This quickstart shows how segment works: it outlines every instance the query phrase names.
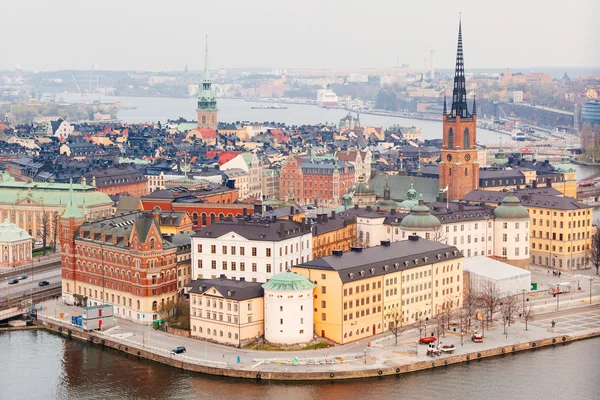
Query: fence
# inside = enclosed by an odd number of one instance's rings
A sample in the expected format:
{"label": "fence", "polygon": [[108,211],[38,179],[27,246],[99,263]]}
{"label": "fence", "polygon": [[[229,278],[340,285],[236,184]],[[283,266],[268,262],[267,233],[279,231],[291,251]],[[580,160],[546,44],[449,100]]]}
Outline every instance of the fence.
{"label": "fence", "polygon": [[62,287],[62,282],[57,282],[49,285],[35,288],[14,293],[8,296],[8,290],[5,295],[0,298],[0,308],[4,308],[8,306],[9,302],[14,305],[19,304],[23,300],[27,300],[31,298],[34,302],[38,302],[52,298],[61,293]]}
{"label": "fence", "polygon": [[43,259],[35,260],[31,263],[26,265],[22,265],[17,267],[13,267],[0,270],[0,277],[7,275],[13,274],[16,272],[27,272],[34,268],[45,265],[57,263],[61,262],[61,257],[59,253],[58,255],[53,255]]}

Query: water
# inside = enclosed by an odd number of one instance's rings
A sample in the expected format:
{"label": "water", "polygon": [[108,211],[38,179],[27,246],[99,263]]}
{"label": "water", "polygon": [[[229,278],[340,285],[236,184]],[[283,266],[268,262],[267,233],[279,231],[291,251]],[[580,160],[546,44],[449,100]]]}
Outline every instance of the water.
{"label": "water", "polygon": [[445,392],[447,398],[497,400],[512,399],[596,399],[600,388],[597,372],[600,368],[600,338],[496,358],[393,377],[331,382],[269,382],[215,377],[187,372],[121,354],[116,351],[65,339],[43,331],[0,332],[1,370],[0,377],[0,399],[75,399],[79,400],[112,399],[207,399],[215,400],[279,399],[421,399],[436,398]]}
{"label": "water", "polygon": [[[249,102],[239,99],[218,99],[219,121],[226,122],[246,121],[257,122],[273,121],[293,125],[325,123],[338,123],[341,118],[347,115],[347,111],[338,109],[327,109],[312,105],[285,104],[287,109],[270,110],[266,109],[250,109],[259,103]],[[119,101],[128,106],[137,106],[132,110],[119,110],[118,118],[124,122],[135,123],[175,120],[182,117],[188,120],[193,120],[197,119],[195,98],[128,97],[117,97]],[[362,125],[387,127],[397,124],[404,126],[414,126],[421,128],[423,139],[437,139],[442,137],[441,115],[439,121],[432,121],[395,117],[361,114],[360,119]],[[101,100],[107,102],[113,102],[115,98],[96,95],[83,95],[75,93],[60,93],[55,96],[70,102],[91,102]],[[505,142],[508,137],[499,133],[477,128],[477,142],[481,144],[490,143],[499,143],[502,135]]]}

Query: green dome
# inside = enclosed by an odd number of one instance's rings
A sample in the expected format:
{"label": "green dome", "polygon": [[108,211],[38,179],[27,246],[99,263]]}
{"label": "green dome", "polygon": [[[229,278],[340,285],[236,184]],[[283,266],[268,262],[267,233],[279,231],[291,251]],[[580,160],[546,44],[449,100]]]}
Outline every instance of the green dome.
{"label": "green dome", "polygon": [[416,189],[415,191],[414,186],[412,182],[411,183],[409,190],[408,190],[406,195],[406,199],[400,203],[399,204],[400,207],[406,208],[410,210],[411,209],[418,204],[418,200],[417,199],[418,195]]}
{"label": "green dome", "polygon": [[262,285],[263,289],[267,290],[284,291],[290,291],[309,290],[315,287],[316,285],[306,277],[302,275],[291,272],[286,272],[275,275],[268,282]]}
{"label": "green dome", "polygon": [[375,193],[373,189],[369,186],[365,179],[364,175],[361,175],[358,180],[358,182],[353,185],[349,190],[349,192],[354,192],[355,196],[357,194],[373,194]]}
{"label": "green dome", "polygon": [[494,159],[492,159],[491,164],[493,166],[503,166],[507,164],[509,160],[505,157],[505,153],[503,147],[500,147],[500,148],[496,154]]}
{"label": "green dome", "polygon": [[431,230],[439,227],[441,224],[438,218],[431,214],[429,208],[425,206],[423,200],[419,200],[418,204],[411,209],[411,213],[407,216],[403,218],[400,224],[400,227],[407,230],[416,230],[418,231]]}
{"label": "green dome", "polygon": [[509,191],[507,196],[503,199],[502,204],[494,210],[494,214],[495,218],[500,219],[529,219],[529,214],[526,208],[521,205],[519,198],[516,197],[512,191]]}
{"label": "green dome", "polygon": [[388,210],[397,209],[398,205],[395,201],[391,200],[379,200],[375,202],[374,207],[378,207],[383,210]]}
{"label": "green dome", "polygon": [[570,158],[567,150],[565,149],[561,158],[561,164],[554,166],[554,169],[559,172],[566,173],[571,172],[575,172],[575,167],[570,162]]}

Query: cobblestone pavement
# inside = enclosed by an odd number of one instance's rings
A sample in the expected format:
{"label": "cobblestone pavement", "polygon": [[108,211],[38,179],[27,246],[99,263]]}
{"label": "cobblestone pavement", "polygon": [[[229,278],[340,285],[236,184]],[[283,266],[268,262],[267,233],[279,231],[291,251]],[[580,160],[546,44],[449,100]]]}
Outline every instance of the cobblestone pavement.
{"label": "cobblestone pavement", "polygon": [[600,309],[599,309],[576,313],[571,313],[558,317],[553,317],[552,315],[546,316],[542,315],[538,318],[535,319],[529,324],[538,327],[546,327],[551,326],[551,321],[556,321],[555,330],[558,333],[562,333],[571,334],[586,329],[591,329],[600,330]]}

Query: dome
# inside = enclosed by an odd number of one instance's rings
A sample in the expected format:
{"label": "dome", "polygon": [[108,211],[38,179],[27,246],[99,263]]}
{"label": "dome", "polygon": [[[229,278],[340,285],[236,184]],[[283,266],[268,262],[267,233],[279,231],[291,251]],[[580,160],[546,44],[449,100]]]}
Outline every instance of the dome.
{"label": "dome", "polygon": [[374,207],[377,207],[383,210],[388,210],[397,209],[398,205],[395,201],[391,200],[379,200],[375,202]]}
{"label": "dome", "polygon": [[563,153],[563,155],[561,159],[561,163],[553,167],[556,171],[564,173],[575,172],[575,167],[570,162],[570,158],[566,149],[565,149]]}
{"label": "dome", "polygon": [[503,166],[507,164],[509,160],[505,157],[505,153],[503,148],[501,147],[500,147],[493,160],[492,158],[491,165],[494,166]]}
{"label": "dome", "polygon": [[31,240],[33,238],[23,229],[19,228],[16,224],[11,223],[7,217],[0,225],[0,242],[5,243],[16,242],[29,239]]}
{"label": "dome", "polygon": [[494,210],[494,214],[495,218],[500,219],[529,219],[529,214],[526,208],[521,205],[519,198],[516,197],[512,191],[509,191],[507,196],[503,199],[502,204]]}
{"label": "dome", "polygon": [[263,289],[267,290],[284,291],[290,291],[309,290],[315,287],[316,285],[306,277],[302,275],[291,272],[286,272],[275,275],[268,282],[262,285]]}
{"label": "dome", "polygon": [[349,191],[354,192],[354,194],[374,194],[374,190],[369,186],[365,179],[364,175],[361,175],[358,180],[358,182],[353,185],[350,189]]}
{"label": "dome", "polygon": [[431,214],[429,208],[425,206],[423,200],[419,200],[417,205],[412,207],[411,212],[409,215],[402,219],[400,226],[401,228],[409,230],[431,230],[439,227],[441,224],[438,218]]}
{"label": "dome", "polygon": [[411,181],[411,186],[407,192],[406,199],[400,203],[399,204],[400,207],[402,207],[406,208],[410,210],[411,209],[418,204],[418,200],[417,199],[418,195],[416,190],[415,190],[412,182]]}

